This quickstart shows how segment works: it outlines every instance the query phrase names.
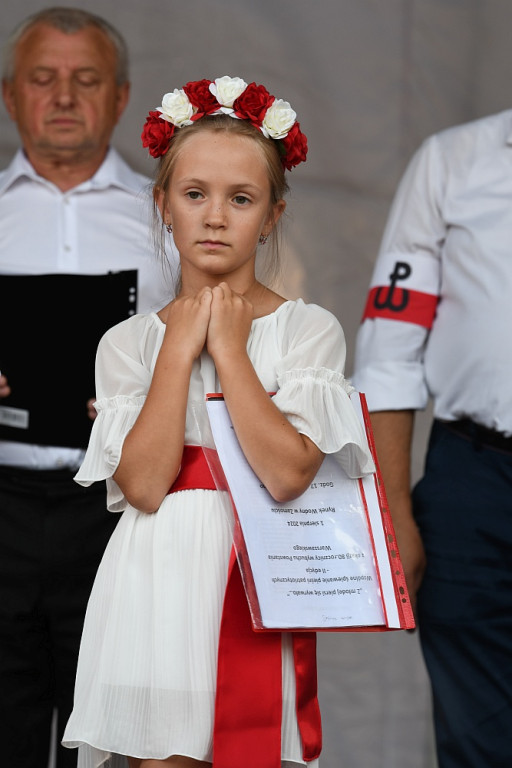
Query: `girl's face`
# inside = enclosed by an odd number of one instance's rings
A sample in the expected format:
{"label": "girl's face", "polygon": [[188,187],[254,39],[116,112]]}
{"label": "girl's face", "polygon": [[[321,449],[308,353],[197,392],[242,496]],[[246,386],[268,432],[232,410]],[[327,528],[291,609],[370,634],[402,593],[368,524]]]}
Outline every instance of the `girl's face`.
{"label": "girl's face", "polygon": [[269,233],[285,208],[285,201],[280,201],[271,207],[270,200],[271,190],[265,158],[257,144],[251,138],[230,134],[201,131],[188,137],[177,156],[166,198],[160,199],[160,208],[165,223],[172,223],[174,241],[180,254],[183,282],[198,287],[226,280],[237,290],[243,290],[244,283],[253,281],[256,251],[259,235]]}

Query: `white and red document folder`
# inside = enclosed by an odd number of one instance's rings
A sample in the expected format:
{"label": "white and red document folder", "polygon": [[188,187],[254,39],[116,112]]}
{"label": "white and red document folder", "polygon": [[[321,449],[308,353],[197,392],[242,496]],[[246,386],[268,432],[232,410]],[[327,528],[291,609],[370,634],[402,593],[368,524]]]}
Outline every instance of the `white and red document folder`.
{"label": "white and red document folder", "polygon": [[373,631],[415,628],[414,619],[378,463],[365,399],[362,393],[354,392],[351,399],[364,427],[377,472],[360,479],[349,478],[333,456],[327,456],[310,487],[292,502],[279,503],[274,500],[250,467],[240,447],[222,395],[208,394],[206,404],[214,447],[204,450],[218,489],[228,489],[234,517],[234,544],[255,630]]}

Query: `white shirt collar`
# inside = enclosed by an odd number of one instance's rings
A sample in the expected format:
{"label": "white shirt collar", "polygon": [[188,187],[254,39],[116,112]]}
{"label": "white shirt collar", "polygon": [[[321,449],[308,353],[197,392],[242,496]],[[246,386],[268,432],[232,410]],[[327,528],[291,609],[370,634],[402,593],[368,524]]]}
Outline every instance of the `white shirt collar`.
{"label": "white shirt collar", "polygon": [[[133,170],[129,166],[114,148],[110,147],[102,164],[93,176],[68,192],[85,191],[103,189],[111,187],[117,187],[135,195],[140,194],[141,186],[150,180]],[[9,166],[0,175],[0,195],[4,194],[11,186],[19,180],[26,179],[33,181],[55,188],[52,183],[37,173],[21,148],[16,153]]]}

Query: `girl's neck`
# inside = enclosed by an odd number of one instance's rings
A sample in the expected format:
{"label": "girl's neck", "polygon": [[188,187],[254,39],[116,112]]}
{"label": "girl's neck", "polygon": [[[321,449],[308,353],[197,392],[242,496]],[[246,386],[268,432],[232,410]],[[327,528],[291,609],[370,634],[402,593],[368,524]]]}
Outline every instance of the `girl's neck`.
{"label": "girl's neck", "polygon": [[[229,279],[225,280],[233,289],[245,297],[254,306],[254,318],[258,318],[270,314],[287,300],[254,278],[252,282],[241,289],[237,286],[232,286]],[[199,289],[185,281],[185,284],[181,286],[178,296],[197,293]],[[213,283],[212,286],[219,283]],[[222,283],[222,280],[217,281]]]}
{"label": "girl's neck", "polygon": [[276,293],[256,280],[251,290],[243,294],[252,304],[254,308],[254,318],[261,317],[270,314],[276,310],[280,305],[286,301],[283,297]]}

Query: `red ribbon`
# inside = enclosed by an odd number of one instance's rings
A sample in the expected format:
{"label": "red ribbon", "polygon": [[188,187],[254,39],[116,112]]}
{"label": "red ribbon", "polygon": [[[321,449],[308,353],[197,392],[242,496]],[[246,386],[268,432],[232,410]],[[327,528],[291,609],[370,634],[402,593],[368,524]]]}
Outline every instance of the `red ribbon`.
{"label": "red ribbon", "polygon": [[180,470],[175,480],[168,493],[189,489],[218,490],[201,446],[184,446]]}
{"label": "red ribbon", "polygon": [[[220,628],[213,747],[213,768],[281,768],[282,669],[281,650],[282,633],[273,631],[256,632],[253,628],[249,608],[234,549],[232,549]],[[321,720],[317,694],[316,653],[316,634],[312,632],[292,632],[296,683],[296,706],[298,723],[303,745],[303,760],[308,761],[318,758],[322,745]],[[180,473],[169,492],[199,488],[215,490],[216,486],[201,446],[185,446]]]}

